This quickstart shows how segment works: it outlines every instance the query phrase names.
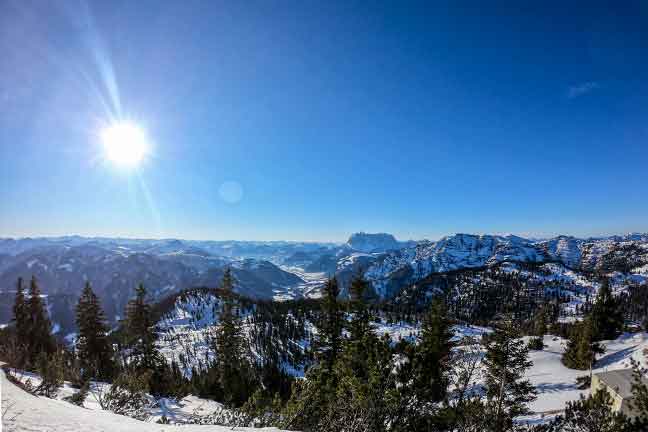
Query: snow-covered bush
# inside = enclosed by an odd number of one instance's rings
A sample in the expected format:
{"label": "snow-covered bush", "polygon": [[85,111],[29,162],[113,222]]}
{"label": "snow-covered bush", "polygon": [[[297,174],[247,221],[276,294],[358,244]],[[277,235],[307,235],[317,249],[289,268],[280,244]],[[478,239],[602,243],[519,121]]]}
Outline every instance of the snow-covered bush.
{"label": "snow-covered bush", "polygon": [[150,373],[140,373],[131,372],[121,374],[108,389],[104,386],[96,386],[93,395],[102,409],[112,411],[119,414],[135,418],[141,420],[146,420],[149,416],[148,409],[152,404],[150,397],[147,393]]}
{"label": "snow-covered bush", "polygon": [[90,382],[86,381],[81,387],[77,393],[76,391],[73,395],[63,398],[63,399],[75,405],[79,406],[83,406],[89,392],[89,388]]}
{"label": "snow-covered bush", "polygon": [[531,350],[537,350],[535,351],[543,350],[545,346],[542,337],[534,337],[530,338],[527,344],[527,347]]}
{"label": "snow-covered bush", "polygon": [[42,380],[39,386],[36,387],[35,392],[36,394],[45,396],[50,398],[54,398],[58,392],[59,388],[64,384],[64,368],[65,370],[63,355],[61,352],[57,352],[49,356],[42,352],[40,356],[39,355],[37,368]]}

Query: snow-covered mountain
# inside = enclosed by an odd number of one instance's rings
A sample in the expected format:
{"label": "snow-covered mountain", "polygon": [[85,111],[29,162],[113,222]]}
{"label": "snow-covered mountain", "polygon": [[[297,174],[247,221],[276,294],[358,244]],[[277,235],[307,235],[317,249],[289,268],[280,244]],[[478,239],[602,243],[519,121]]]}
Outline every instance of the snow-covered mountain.
{"label": "snow-covered mountain", "polygon": [[[648,263],[648,240],[646,235],[632,235],[593,239],[577,239],[572,237],[560,236],[549,240],[535,241],[515,236],[457,234],[440,239],[436,242],[422,241],[413,246],[378,254],[352,254],[342,257],[338,262],[337,274],[344,275],[350,267],[357,269],[360,258],[365,277],[370,281],[377,295],[382,298],[390,298],[398,294],[400,290],[434,273],[442,273],[465,268],[485,267],[505,262],[541,263],[556,262],[576,271],[593,271],[635,273],[641,275],[647,275],[645,268]],[[344,284],[347,278],[343,277],[339,280]]]}
{"label": "snow-covered mountain", "polygon": [[67,246],[71,247],[86,246],[94,246],[104,249],[127,254],[138,253],[146,253],[156,255],[168,253],[186,253],[226,257],[232,259],[252,258],[269,260],[277,263],[299,252],[320,254],[340,247],[342,244],[332,243],[277,241],[210,241],[171,239],[133,239],[71,236],[61,237],[23,238],[16,239],[10,238],[0,238],[0,255],[17,255],[23,252],[47,246]]}
{"label": "snow-covered mountain", "polygon": [[322,284],[326,277],[335,275],[342,287],[342,296],[347,295],[349,282],[356,274],[363,273],[378,297],[384,299],[396,297],[404,289],[432,275],[461,269],[487,267],[507,262],[536,263],[558,263],[566,269],[586,276],[592,272],[632,274],[639,281],[648,279],[648,233],[585,239],[563,236],[535,241],[516,236],[458,234],[444,237],[437,241],[400,242],[389,234],[355,233],[344,244],[288,242],[191,241],[174,239],[158,240],[142,240],[111,238],[89,238],[74,236],[51,238],[0,239],[0,324],[10,319],[13,290],[18,276],[28,279],[33,275],[38,278],[57,322],[64,329],[72,328],[73,316],[70,312],[85,281],[90,281],[104,303],[108,317],[112,322],[122,316],[124,307],[139,282],[145,283],[153,301],[173,292],[195,286],[217,286],[226,266],[232,266],[236,280],[236,291],[243,295],[261,299],[283,299],[318,295],[317,284]]}
{"label": "snow-covered mountain", "polygon": [[359,232],[360,233],[355,233],[350,236],[346,244],[349,248],[356,251],[369,253],[382,252],[399,249],[402,247],[393,235],[385,233],[374,233],[374,234]]}
{"label": "snow-covered mountain", "polygon": [[157,300],[170,293],[191,287],[202,286],[219,286],[225,267],[231,266],[235,281],[235,291],[248,297],[262,299],[270,299],[286,290],[291,290],[306,282],[298,276],[283,270],[269,261],[251,258],[242,260],[225,257],[213,256],[201,249],[176,241],[168,243],[132,247],[110,242],[88,242],[78,245],[66,245],[62,242],[39,243],[35,248],[25,250],[13,255],[5,254],[0,257],[0,323],[7,323],[11,317],[11,306],[17,279],[21,277],[27,282],[34,275],[47,299],[54,321],[66,332],[74,327],[73,308],[85,282],[89,281],[102,301],[108,319],[113,323],[123,315],[125,306],[139,283],[144,283],[152,300]]}

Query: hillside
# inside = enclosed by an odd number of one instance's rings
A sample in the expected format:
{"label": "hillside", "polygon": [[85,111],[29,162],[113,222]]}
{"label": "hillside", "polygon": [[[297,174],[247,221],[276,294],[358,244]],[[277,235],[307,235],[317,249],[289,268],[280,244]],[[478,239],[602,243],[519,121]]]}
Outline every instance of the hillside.
{"label": "hillside", "polygon": [[[157,424],[138,420],[98,409],[80,407],[61,400],[34,396],[20,389],[7,380],[4,371],[0,370],[0,387],[2,391],[2,405],[9,408],[3,419],[4,430],[8,432],[34,431],[47,432],[75,432],[79,431],[90,432],[174,432],[222,432],[231,431],[232,427],[211,425],[181,425]],[[276,428],[266,428],[260,429],[237,427],[236,430],[245,431],[257,431],[278,432]],[[200,401],[193,401],[195,409],[200,407]]]}

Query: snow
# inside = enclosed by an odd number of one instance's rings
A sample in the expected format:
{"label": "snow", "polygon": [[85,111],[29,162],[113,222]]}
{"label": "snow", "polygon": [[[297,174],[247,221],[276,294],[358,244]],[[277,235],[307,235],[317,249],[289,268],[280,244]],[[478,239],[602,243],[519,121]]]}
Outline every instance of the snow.
{"label": "snow", "polygon": [[420,332],[420,326],[405,322],[401,322],[389,324],[384,322],[381,322],[373,325],[374,332],[379,336],[387,334],[392,342],[397,342],[402,339],[413,342]]}
{"label": "snow", "polygon": [[206,364],[213,359],[213,355],[210,351],[209,342],[215,328],[218,324],[218,315],[217,310],[221,301],[214,295],[210,293],[205,295],[194,295],[188,296],[184,299],[178,299],[172,311],[164,316],[158,324],[160,332],[160,338],[158,344],[161,353],[170,361],[178,361],[181,365],[180,356],[186,358],[187,366],[184,371],[185,375],[189,376],[192,367]]}
{"label": "snow", "polygon": [[69,272],[72,272],[73,270],[73,268],[72,264],[68,263],[66,263],[58,266],[58,269],[65,270]]}
{"label": "snow", "polygon": [[[22,390],[7,380],[4,372],[0,370],[0,393],[3,407],[11,407],[4,421],[5,431],[74,432],[78,431],[91,432],[163,432],[223,432],[232,430],[232,426],[200,425],[179,425],[157,424],[153,422],[163,415],[170,419],[181,421],[196,413],[200,415],[212,414],[220,408],[220,404],[191,396],[186,397],[180,401],[161,400],[158,408],[152,412],[151,422],[145,422],[101,410],[89,395],[85,407],[79,407],[62,400],[34,396]],[[278,432],[277,428],[264,428],[260,429],[236,427],[237,431],[255,431]],[[73,390],[68,387],[62,389],[60,397],[71,394]]]}
{"label": "snow", "polygon": [[[403,339],[415,343],[420,334],[420,325],[405,322],[389,323],[381,321],[381,322],[372,324],[374,332],[379,336],[387,334],[392,342],[397,342]],[[467,337],[471,337],[479,341],[483,334],[492,332],[492,329],[485,327],[466,325],[454,325],[451,330],[454,334],[453,341],[458,342]]]}
{"label": "snow", "polygon": [[[67,384],[61,389],[56,400],[32,396],[9,383],[2,372],[1,377],[3,404],[15,404],[12,410],[17,416],[15,421],[7,423],[8,430],[33,430],[59,432],[76,430],[93,431],[167,431],[174,430],[177,426],[151,424],[163,416],[175,422],[187,422],[194,416],[207,416],[227,411],[218,403],[193,396],[188,396],[180,400],[168,399],[159,399],[154,407],[150,409],[150,418],[148,423],[102,411],[91,395],[87,398],[84,408],[77,407],[61,400],[64,396],[69,396],[76,391]],[[544,338],[545,349],[529,352],[530,360],[534,363],[525,375],[537,390],[537,399],[528,405],[533,415],[522,417],[519,421],[534,423],[545,421],[563,410],[567,402],[589,395],[589,389],[579,390],[576,385],[576,378],[587,375],[589,371],[571,370],[560,362],[567,343],[564,339],[547,334]],[[631,359],[637,361],[644,367],[648,366],[648,333],[625,333],[615,340],[602,342],[607,350],[594,365],[593,373],[629,368]],[[404,322],[389,324],[383,322],[373,324],[378,334],[388,333],[393,341],[403,338],[416,338],[419,332],[418,327]],[[485,327],[454,325],[455,341],[467,336],[478,338],[492,330]],[[186,425],[182,431],[190,432],[199,430],[224,431],[226,427]],[[40,379],[32,374],[23,374],[22,381],[29,379],[36,385]],[[102,387],[107,384],[95,384]]]}
{"label": "snow", "polygon": [[[412,283],[432,273],[449,271],[464,268],[474,268],[509,261],[539,262],[544,260],[544,256],[536,246],[528,240],[514,236],[504,236],[458,234],[451,236],[445,237],[436,242],[421,242],[413,246],[390,252],[386,255],[374,261],[365,273],[365,277],[371,282],[375,291],[383,297],[388,292],[386,288],[392,275],[397,275],[403,273],[405,269],[411,275],[406,282]],[[340,265],[346,264],[341,261]]]}
{"label": "snow", "polygon": [[291,273],[301,278],[304,282],[295,286],[287,287],[282,287],[274,290],[273,299],[275,301],[281,301],[292,300],[302,298],[321,298],[321,289],[329,276],[323,272],[306,272],[302,269],[298,267],[280,265],[279,268],[284,271]]}
{"label": "snow", "polygon": [[491,333],[493,331],[491,328],[478,326],[468,325],[453,325],[452,330],[455,335],[452,340],[457,342],[467,337],[474,338],[479,341],[483,335],[487,333]]}
{"label": "snow", "polygon": [[192,395],[190,395],[180,400],[176,400],[171,398],[161,398],[158,402],[158,406],[151,410],[151,421],[156,422],[164,416],[171,422],[180,424],[190,422],[192,417],[199,416],[207,416],[220,411],[224,410],[223,405],[215,401],[203,399]]}
{"label": "snow", "polygon": [[561,359],[564,349],[565,341],[560,338],[552,336],[545,336],[544,341],[546,348],[541,351],[530,351],[530,359],[534,364],[527,372],[526,376],[538,391],[537,398],[529,407],[534,413],[542,413],[564,409],[566,402],[579,399],[580,395],[588,396],[590,390],[577,390],[576,383],[576,377],[587,375],[589,371],[584,371],[569,369],[562,364]]}
{"label": "snow", "polygon": [[[581,395],[586,396],[590,393],[589,389],[579,391],[576,387],[576,377],[588,375],[590,371],[584,371],[569,369],[562,364],[561,358],[566,346],[566,341],[557,337],[548,335],[544,337],[545,349],[541,351],[530,351],[530,358],[533,362],[533,366],[528,370],[526,376],[536,388],[538,392],[537,399],[530,404],[530,409],[536,413],[544,413],[564,409],[566,402],[579,399]],[[644,366],[648,365],[648,359],[643,351],[648,349],[648,333],[631,334],[627,333],[612,341],[603,341],[607,351],[598,360],[594,366],[593,373],[630,368],[630,358],[638,361]]]}

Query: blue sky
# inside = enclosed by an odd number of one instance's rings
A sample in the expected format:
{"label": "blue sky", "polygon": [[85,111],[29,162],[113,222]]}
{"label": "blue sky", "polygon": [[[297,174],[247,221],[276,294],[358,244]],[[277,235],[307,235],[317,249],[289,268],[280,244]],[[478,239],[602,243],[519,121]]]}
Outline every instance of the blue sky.
{"label": "blue sky", "polygon": [[[186,1],[36,2],[8,0],[0,5],[0,237],[71,234],[160,238],[342,240],[352,231],[387,231],[401,238],[435,238],[455,232],[510,232],[525,235],[573,234],[582,236],[648,230],[648,3],[630,1],[613,7],[594,3],[510,6],[477,2],[432,2]],[[105,160],[98,134],[104,124],[119,116],[142,125],[151,141],[151,153],[137,169],[125,169]],[[218,190],[233,182],[242,189],[241,200],[231,203]]]}

